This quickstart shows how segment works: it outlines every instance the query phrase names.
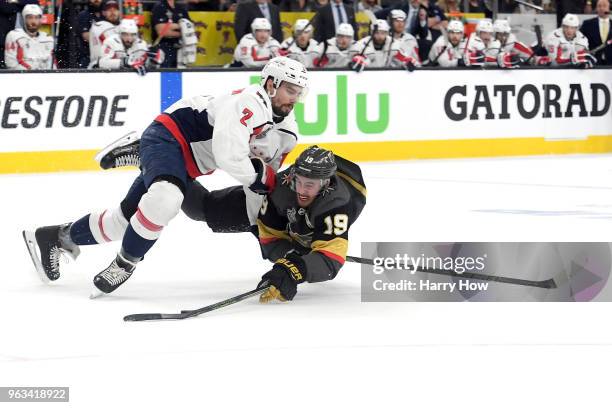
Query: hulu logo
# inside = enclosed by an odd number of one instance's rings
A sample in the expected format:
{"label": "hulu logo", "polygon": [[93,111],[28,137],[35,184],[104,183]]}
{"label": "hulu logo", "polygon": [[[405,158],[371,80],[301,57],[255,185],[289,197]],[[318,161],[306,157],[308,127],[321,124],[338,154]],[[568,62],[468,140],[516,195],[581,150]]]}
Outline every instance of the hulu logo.
{"label": "hulu logo", "polygon": [[[383,133],[387,129],[389,122],[389,93],[378,93],[378,114],[376,120],[368,120],[367,103],[367,94],[361,93],[357,93],[355,99],[356,125],[360,132],[367,134]],[[304,115],[305,107],[303,103],[296,104],[295,109],[295,114],[296,120],[300,134],[306,136],[321,135],[327,130],[329,122],[329,109],[331,98],[329,94],[318,94],[316,97],[316,120],[311,122],[307,122]],[[337,117],[336,120],[336,134],[341,135],[348,134],[349,117],[348,112],[349,103],[347,77],[346,75],[338,75],[336,79],[335,100]],[[250,81],[251,84],[259,82],[259,76],[251,76]],[[308,109],[312,109],[309,104]]]}

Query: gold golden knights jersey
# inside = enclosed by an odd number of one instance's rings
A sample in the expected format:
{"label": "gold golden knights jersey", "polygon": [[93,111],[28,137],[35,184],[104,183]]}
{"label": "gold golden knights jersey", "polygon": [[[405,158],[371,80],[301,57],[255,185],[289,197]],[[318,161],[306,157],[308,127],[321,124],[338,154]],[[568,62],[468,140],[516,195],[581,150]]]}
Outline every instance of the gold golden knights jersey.
{"label": "gold golden knights jersey", "polygon": [[345,261],[348,248],[348,235],[349,229],[359,216],[366,202],[366,189],[359,166],[338,156],[334,156],[338,168],[328,187],[324,189],[308,208],[301,208],[297,202],[296,193],[292,187],[292,166],[277,175],[281,183],[263,202],[257,221],[260,244],[263,256],[273,262],[282,257],[289,251],[294,250],[300,254],[306,265],[306,281],[311,282],[327,281],[334,278]]}

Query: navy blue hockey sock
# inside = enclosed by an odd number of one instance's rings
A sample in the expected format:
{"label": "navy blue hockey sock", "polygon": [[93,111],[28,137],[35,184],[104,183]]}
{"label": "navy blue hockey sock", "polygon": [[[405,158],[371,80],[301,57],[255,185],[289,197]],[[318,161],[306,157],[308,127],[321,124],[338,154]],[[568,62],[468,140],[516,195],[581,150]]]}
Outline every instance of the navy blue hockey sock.
{"label": "navy blue hockey sock", "polygon": [[70,237],[73,242],[78,245],[93,245],[98,244],[93,235],[90,228],[89,221],[90,213],[75,222],[71,225],[70,232]]}
{"label": "navy blue hockey sock", "polygon": [[138,234],[130,224],[127,228],[123,238],[122,245],[122,251],[130,257],[134,259],[142,259],[149,249],[154,245],[157,240],[149,240],[144,238]]}

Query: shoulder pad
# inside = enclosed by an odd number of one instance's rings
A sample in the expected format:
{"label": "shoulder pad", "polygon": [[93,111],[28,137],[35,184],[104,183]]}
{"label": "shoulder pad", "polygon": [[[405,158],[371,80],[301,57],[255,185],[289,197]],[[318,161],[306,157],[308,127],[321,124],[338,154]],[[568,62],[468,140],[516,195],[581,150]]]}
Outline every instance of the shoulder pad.
{"label": "shoulder pad", "polygon": [[268,122],[273,123],[272,118],[272,106],[270,98],[261,85],[257,84],[252,84],[247,87],[239,94],[237,94],[239,98],[247,98],[253,100],[255,100],[258,105],[261,106],[266,115],[265,121]]}

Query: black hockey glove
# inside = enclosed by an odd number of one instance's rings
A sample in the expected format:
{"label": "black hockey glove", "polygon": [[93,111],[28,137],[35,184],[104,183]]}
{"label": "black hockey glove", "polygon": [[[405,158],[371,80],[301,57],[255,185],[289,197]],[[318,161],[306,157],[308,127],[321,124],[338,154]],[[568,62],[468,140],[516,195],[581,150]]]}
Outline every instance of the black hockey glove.
{"label": "black hockey glove", "polygon": [[271,270],[262,276],[262,281],[257,285],[260,287],[267,285],[271,285],[269,289],[260,295],[260,303],[267,303],[275,299],[282,301],[292,300],[297,293],[297,285],[305,281],[306,275],[306,265],[302,258],[296,253],[291,251],[283,257],[277,260]]}
{"label": "black hockey glove", "polygon": [[265,163],[262,159],[258,158],[252,158],[251,161],[255,170],[257,174],[254,182],[250,186],[249,184],[249,189],[258,194],[264,195],[270,193],[274,190],[276,183],[276,174],[273,168]]}
{"label": "black hockey glove", "polygon": [[354,71],[358,73],[362,72],[365,68],[368,62],[366,57],[362,55],[359,54],[354,56],[349,64],[349,68]]}

